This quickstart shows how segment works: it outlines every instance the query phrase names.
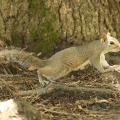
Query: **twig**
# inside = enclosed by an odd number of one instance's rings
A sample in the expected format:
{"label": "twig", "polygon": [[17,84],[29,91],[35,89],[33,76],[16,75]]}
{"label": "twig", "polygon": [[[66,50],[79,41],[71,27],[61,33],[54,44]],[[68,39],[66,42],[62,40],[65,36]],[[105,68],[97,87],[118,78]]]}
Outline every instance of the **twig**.
{"label": "twig", "polygon": [[49,113],[62,115],[65,116],[69,116],[80,117],[80,114],[74,113],[70,113],[66,112],[56,111],[44,108],[45,112]]}

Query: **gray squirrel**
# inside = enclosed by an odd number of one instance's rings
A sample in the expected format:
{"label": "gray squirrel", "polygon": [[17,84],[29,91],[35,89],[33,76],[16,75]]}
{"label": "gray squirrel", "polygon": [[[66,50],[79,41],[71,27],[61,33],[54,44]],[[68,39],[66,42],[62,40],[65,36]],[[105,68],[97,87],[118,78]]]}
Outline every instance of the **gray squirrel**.
{"label": "gray squirrel", "polygon": [[30,70],[34,70],[36,69],[41,86],[46,86],[51,80],[51,82],[65,76],[66,75],[72,71],[75,71],[79,69],[84,69],[85,66],[89,64],[90,64],[94,67],[100,72],[102,73],[105,72],[112,71],[114,70],[112,66],[111,67],[105,59],[105,54],[109,52],[116,52],[120,51],[120,44],[118,40],[110,35],[110,33],[106,33],[108,34],[104,34],[100,39],[101,40],[95,40],[91,42],[81,46],[74,47],[70,47],[60,51],[56,53],[49,58],[45,60],[42,60],[34,56],[27,52],[14,49],[10,50],[6,49],[0,51],[0,58],[5,58],[9,61],[12,61],[17,62],[22,65],[26,67]]}

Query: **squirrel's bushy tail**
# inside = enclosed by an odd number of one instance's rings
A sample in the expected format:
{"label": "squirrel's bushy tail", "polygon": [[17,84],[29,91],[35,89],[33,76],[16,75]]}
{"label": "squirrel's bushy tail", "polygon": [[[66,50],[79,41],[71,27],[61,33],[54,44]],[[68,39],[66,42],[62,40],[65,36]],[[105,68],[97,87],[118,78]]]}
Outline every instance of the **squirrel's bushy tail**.
{"label": "squirrel's bushy tail", "polygon": [[15,49],[2,49],[4,50],[0,50],[0,58],[4,59],[11,62],[15,62],[23,66],[24,67],[28,68],[32,66],[36,69],[44,66],[47,60],[42,60],[35,56],[30,53],[23,50]]}

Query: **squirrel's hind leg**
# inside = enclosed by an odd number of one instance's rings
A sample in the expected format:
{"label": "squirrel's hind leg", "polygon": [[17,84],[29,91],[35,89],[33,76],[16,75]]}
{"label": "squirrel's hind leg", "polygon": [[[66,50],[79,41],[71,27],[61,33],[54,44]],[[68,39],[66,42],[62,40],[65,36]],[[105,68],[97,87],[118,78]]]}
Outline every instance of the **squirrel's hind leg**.
{"label": "squirrel's hind leg", "polygon": [[48,79],[40,74],[40,73],[39,69],[37,72],[39,81],[41,87],[45,87],[52,82],[51,81],[51,80]]}

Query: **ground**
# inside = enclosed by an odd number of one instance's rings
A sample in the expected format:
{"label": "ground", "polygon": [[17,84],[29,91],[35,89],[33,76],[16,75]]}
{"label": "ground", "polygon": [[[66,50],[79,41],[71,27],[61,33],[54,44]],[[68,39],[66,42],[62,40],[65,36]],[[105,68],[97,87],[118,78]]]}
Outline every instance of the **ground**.
{"label": "ground", "polygon": [[11,98],[28,101],[29,102],[40,112],[42,120],[120,120],[120,94],[118,87],[116,86],[118,81],[105,79],[105,76],[101,74],[95,69],[91,67],[86,68],[85,70],[72,72],[67,76],[58,80],[54,83],[53,84],[63,85],[67,86],[64,89],[60,88],[61,89],[56,89],[51,92],[42,95],[38,94],[31,94],[27,95],[21,94],[23,91],[32,90],[36,89],[39,85],[38,79],[37,76],[36,71],[32,72],[30,72],[27,70],[14,63],[10,63],[8,64],[4,64],[0,65],[1,80],[0,83],[0,99],[3,100]]}

